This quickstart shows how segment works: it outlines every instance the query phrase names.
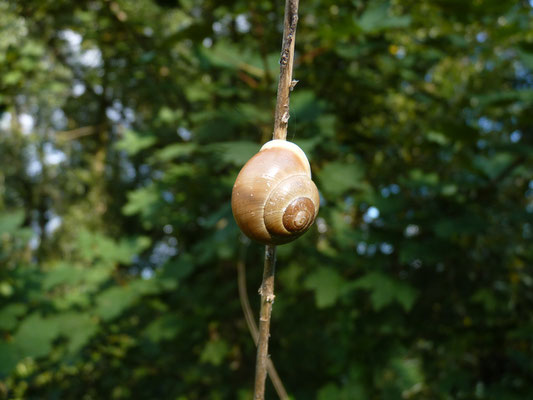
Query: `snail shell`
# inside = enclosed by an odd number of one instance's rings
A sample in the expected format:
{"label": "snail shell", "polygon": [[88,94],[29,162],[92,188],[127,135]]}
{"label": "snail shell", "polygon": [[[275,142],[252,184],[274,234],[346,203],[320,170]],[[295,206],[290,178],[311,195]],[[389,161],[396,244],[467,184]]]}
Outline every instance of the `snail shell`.
{"label": "snail shell", "polygon": [[244,165],[237,178],[232,191],[232,209],[235,220],[242,231],[250,238],[265,244],[282,244],[290,242],[303,234],[313,223],[317,215],[319,207],[319,196],[317,188],[311,179],[310,164],[303,150],[293,143],[282,140],[273,140],[268,142]]}

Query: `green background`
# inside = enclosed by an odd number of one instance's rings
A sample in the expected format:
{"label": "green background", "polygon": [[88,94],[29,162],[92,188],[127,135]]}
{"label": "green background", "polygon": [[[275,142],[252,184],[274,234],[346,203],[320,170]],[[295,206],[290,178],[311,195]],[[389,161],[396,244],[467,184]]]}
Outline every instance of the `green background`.
{"label": "green background", "polygon": [[[237,284],[237,263],[245,261],[249,299],[257,315],[264,248],[241,237],[229,209],[232,185],[241,165],[271,137],[284,5],[282,1],[150,0],[44,0],[0,1],[0,399],[251,399],[256,352],[242,313]],[[343,400],[528,399],[533,394],[533,162],[533,7],[524,0],[301,0],[294,77],[299,80],[292,96],[288,138],[306,150],[321,197],[320,217],[308,233],[295,242],[279,248],[270,353],[292,399]],[[267,398],[277,398],[269,382]]]}

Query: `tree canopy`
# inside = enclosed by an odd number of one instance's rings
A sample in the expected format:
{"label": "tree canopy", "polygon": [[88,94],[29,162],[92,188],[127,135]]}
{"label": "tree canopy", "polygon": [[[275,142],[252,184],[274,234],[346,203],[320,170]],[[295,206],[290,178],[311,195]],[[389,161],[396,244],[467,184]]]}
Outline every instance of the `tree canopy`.
{"label": "tree canopy", "polygon": [[[264,247],[243,238],[233,219],[230,206],[231,187],[241,166],[271,137],[283,16],[283,1],[205,0],[33,0],[21,1],[0,1],[0,378],[0,399],[251,399],[255,348],[244,319],[239,296],[237,264],[245,263],[248,294],[257,316]],[[522,0],[301,0],[294,77],[288,138],[307,152],[322,201],[317,223],[301,239],[279,248],[270,353],[291,399],[449,400],[453,399],[524,400],[533,390],[533,3]],[[275,398],[273,387],[267,387],[268,398]]]}

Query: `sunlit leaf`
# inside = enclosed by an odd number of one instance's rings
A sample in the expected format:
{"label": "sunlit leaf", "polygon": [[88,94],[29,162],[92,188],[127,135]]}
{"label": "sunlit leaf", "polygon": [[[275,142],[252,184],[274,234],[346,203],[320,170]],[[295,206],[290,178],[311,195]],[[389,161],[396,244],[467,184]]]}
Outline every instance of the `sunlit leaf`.
{"label": "sunlit leaf", "polygon": [[127,309],[139,298],[140,294],[135,292],[130,286],[115,286],[104,291],[98,296],[95,311],[95,313],[105,321],[110,320],[118,316]]}
{"label": "sunlit leaf", "polygon": [[13,233],[16,229],[20,227],[24,220],[25,215],[23,210],[17,210],[13,212],[8,214],[0,214],[0,234],[10,233],[9,234]]}
{"label": "sunlit leaf", "polygon": [[249,160],[253,155],[259,151],[260,147],[257,143],[241,141],[237,142],[232,142],[218,143],[211,146],[216,151],[221,153],[224,162],[233,164],[237,166],[241,166]]}
{"label": "sunlit leaf", "polygon": [[37,313],[33,313],[22,321],[13,337],[13,344],[17,349],[21,357],[41,357],[46,355],[51,351],[53,341],[61,334],[60,326],[52,319],[46,319]]}
{"label": "sunlit leaf", "polygon": [[325,308],[334,305],[341,293],[343,288],[344,280],[336,271],[330,268],[321,268],[316,271],[307,277],[304,283],[305,287],[308,289],[314,290],[317,308]]}
{"label": "sunlit leaf", "polygon": [[397,16],[391,14],[388,1],[376,1],[371,3],[357,22],[358,26],[364,31],[368,33],[375,33],[385,29],[400,28],[404,28],[410,25],[411,19],[409,15]]}
{"label": "sunlit leaf", "polygon": [[327,195],[333,198],[337,198],[351,189],[358,189],[364,187],[364,170],[360,164],[350,164],[336,161],[326,164],[318,173],[318,177],[320,181],[320,189],[324,190]]}
{"label": "sunlit leaf", "polygon": [[116,144],[118,149],[126,151],[129,155],[134,155],[143,150],[153,145],[156,141],[156,137],[151,135],[142,134],[131,130],[124,130],[122,139]]}
{"label": "sunlit leaf", "polygon": [[200,356],[200,361],[203,362],[209,363],[215,366],[219,366],[223,361],[227,355],[229,351],[229,346],[225,340],[219,339],[210,341],[206,344]]}
{"label": "sunlit leaf", "polygon": [[150,340],[155,342],[159,342],[165,340],[169,340],[175,337],[179,330],[180,326],[180,322],[178,317],[171,315],[166,315],[156,319],[146,327],[144,331],[144,335]]}
{"label": "sunlit leaf", "polygon": [[353,288],[367,289],[371,291],[371,299],[374,309],[377,311],[394,302],[400,303],[404,310],[408,311],[412,308],[417,296],[417,291],[408,285],[392,279],[381,273],[377,272],[371,272],[356,280],[352,285]]}

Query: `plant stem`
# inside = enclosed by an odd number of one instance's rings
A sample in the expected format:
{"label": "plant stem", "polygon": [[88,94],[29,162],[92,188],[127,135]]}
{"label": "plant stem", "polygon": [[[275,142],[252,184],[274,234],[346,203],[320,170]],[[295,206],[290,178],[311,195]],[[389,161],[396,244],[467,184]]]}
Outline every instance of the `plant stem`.
{"label": "plant stem", "polygon": [[259,332],[257,346],[256,370],[254,394],[254,400],[264,400],[265,388],[265,383],[267,374],[268,356],[268,345],[272,304],[274,300],[274,279],[276,255],[276,246],[267,245],[265,251],[265,257],[263,277],[263,281],[259,291],[261,295],[261,303],[259,323]]}
{"label": "plant stem", "polygon": [[284,28],[281,57],[280,62],[280,73],[277,96],[275,115],[273,138],[285,140],[287,135],[287,129],[289,117],[289,101],[290,93],[297,81],[292,81],[292,76],[294,57],[294,49],[296,30],[298,19],[298,10],[299,0],[286,0],[285,11]]}
{"label": "plant stem", "polygon": [[[298,10],[299,0],[286,0],[285,6],[284,27],[280,65],[280,72],[275,113],[273,139],[286,140],[289,116],[289,101],[290,93],[297,81],[292,81],[292,74],[294,59],[294,49],[296,30],[298,19]],[[268,360],[268,345],[272,304],[274,300],[274,280],[276,256],[276,247],[268,244],[265,249],[265,260],[262,285],[260,289],[261,299],[261,304],[259,324],[259,334],[257,346],[257,355],[254,394],[254,400],[264,400]]]}
{"label": "plant stem", "polygon": [[[259,334],[258,328],[255,322],[255,319],[249,300],[246,287],[246,270],[244,258],[243,254],[237,263],[238,277],[238,282],[239,296],[245,317],[245,320],[255,344],[257,346]],[[288,400],[289,397],[283,384],[277,372],[272,359],[267,358],[267,372],[280,400]]]}

